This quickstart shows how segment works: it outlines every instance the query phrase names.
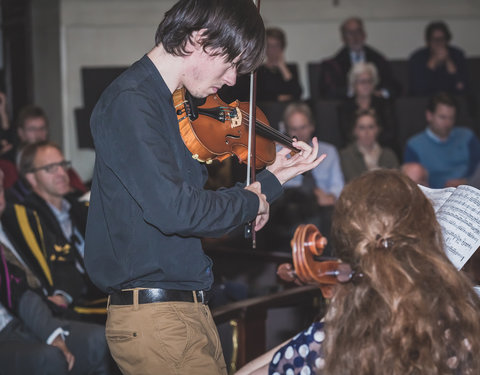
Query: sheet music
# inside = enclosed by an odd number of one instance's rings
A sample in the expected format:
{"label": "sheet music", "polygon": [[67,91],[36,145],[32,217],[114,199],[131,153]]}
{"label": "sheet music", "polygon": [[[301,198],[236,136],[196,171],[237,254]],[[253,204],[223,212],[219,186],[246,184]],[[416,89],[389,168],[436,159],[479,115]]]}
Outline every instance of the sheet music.
{"label": "sheet music", "polygon": [[440,208],[456,189],[453,187],[441,189],[434,189],[426,187],[421,185],[417,185],[432,203],[435,212],[436,214],[439,208]]}
{"label": "sheet music", "polygon": [[468,260],[478,248],[480,245],[480,191],[470,186],[462,185],[455,189],[437,210],[437,219],[442,228],[444,239],[445,249],[450,260],[459,270]]}

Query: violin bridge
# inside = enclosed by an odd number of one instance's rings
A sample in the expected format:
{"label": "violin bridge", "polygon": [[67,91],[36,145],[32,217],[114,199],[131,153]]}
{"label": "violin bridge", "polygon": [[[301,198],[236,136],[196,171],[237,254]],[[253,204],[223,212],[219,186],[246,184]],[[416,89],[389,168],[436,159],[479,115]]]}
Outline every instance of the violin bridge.
{"label": "violin bridge", "polygon": [[237,107],[232,109],[230,113],[231,128],[234,128],[242,125],[242,115],[240,109]]}

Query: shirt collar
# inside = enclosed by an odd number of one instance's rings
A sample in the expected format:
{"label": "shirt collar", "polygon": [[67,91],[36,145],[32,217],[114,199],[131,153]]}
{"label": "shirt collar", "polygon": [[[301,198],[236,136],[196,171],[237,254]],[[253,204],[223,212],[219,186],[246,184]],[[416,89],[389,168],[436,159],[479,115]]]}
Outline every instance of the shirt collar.
{"label": "shirt collar", "polygon": [[364,62],[365,60],[365,53],[363,49],[362,49],[358,51],[349,50],[350,58],[352,63],[354,64],[360,62]]}
{"label": "shirt collar", "polygon": [[435,142],[438,143],[446,143],[448,140],[448,138],[444,140],[437,136],[430,128],[431,127],[427,127],[426,130],[426,132],[427,136]]}
{"label": "shirt collar", "polygon": [[71,205],[66,199],[62,199],[61,205],[61,209],[60,210],[56,207],[48,202],[47,203],[50,208],[58,220],[60,221],[66,217],[69,216],[69,212],[71,207]]}

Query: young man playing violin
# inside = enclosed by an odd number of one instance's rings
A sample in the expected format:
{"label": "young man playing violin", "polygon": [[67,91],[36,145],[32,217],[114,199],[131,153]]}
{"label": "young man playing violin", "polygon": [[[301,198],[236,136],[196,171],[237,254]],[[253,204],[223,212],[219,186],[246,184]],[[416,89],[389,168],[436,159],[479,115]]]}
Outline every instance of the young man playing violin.
{"label": "young man playing violin", "polygon": [[200,238],[219,236],[255,218],[255,229],[260,230],[268,220],[269,204],[282,193],[281,185],[293,177],[317,166],[322,161],[317,156],[317,141],[312,147],[302,142],[292,143],[300,152],[290,158],[288,149],[279,151],[275,162],[259,175],[255,184],[208,192],[202,188],[208,176],[205,167],[193,158],[186,148],[180,135],[172,94],[176,89],[184,87],[197,98],[214,94],[223,84],[234,85],[237,74],[252,71],[262,62],[265,36],[263,22],[251,0],[181,0],[167,12],[157,31],[155,47],[112,83],[103,93],[92,114],[91,127],[96,149],[96,157],[86,237],[85,263],[92,280],[110,295],[106,333],[112,355],[124,374],[226,374],[226,368],[217,332],[207,305],[208,293],[213,280],[212,263],[202,250]]}

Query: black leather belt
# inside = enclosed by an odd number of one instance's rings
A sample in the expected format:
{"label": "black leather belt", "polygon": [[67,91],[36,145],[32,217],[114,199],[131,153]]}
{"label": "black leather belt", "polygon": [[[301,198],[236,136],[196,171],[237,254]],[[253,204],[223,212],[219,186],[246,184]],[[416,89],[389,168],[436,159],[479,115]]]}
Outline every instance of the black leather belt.
{"label": "black leather belt", "polygon": [[[138,289],[138,303],[143,304],[159,302],[177,301],[184,302],[195,302],[193,292],[195,294],[199,303],[208,304],[208,292],[204,291],[171,290],[158,288],[150,288],[148,289]],[[133,290],[124,290],[126,291],[121,291],[110,294],[110,305],[133,305]]]}

